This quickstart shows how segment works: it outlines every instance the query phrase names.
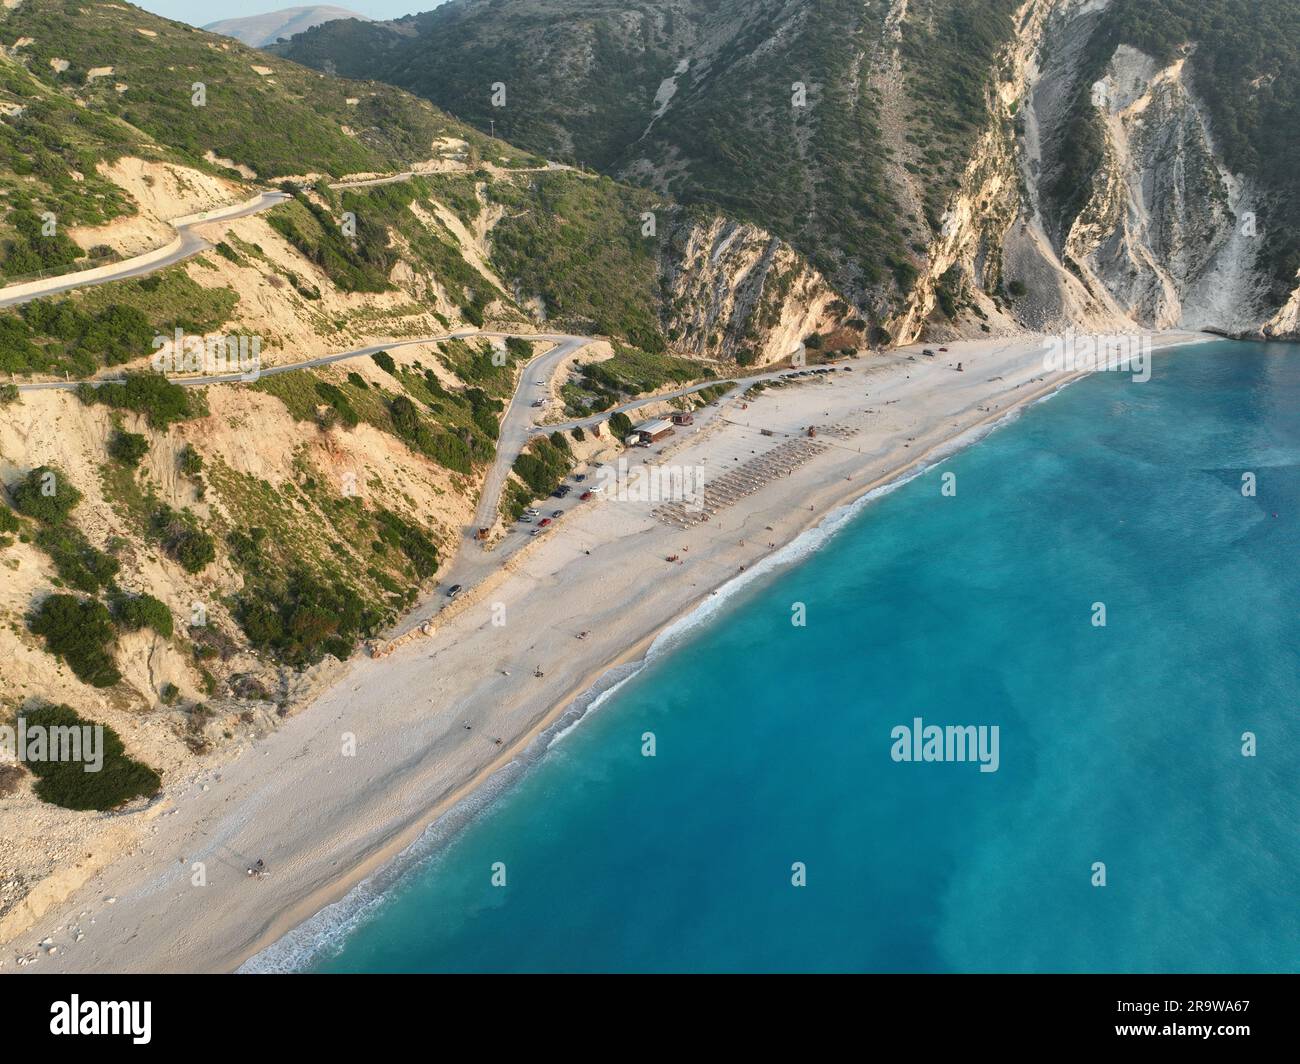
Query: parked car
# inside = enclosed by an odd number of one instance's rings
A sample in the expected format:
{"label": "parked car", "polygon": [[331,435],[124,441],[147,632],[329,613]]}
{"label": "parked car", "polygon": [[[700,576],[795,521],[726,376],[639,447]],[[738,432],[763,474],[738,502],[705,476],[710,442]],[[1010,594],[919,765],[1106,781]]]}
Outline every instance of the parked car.
{"label": "parked car", "polygon": [[589,490],[584,492],[580,496],[580,500],[585,501],[590,500],[593,496],[593,492]]}
{"label": "parked car", "polygon": [[541,534],[541,528],[535,528],[530,531],[530,536],[537,536]]}
{"label": "parked car", "polygon": [[449,588],[446,593],[446,597],[450,600],[454,599],[463,591],[463,585],[457,584]]}
{"label": "parked car", "polygon": [[545,518],[538,522],[538,527],[541,528],[548,526],[552,523],[552,518]]}
{"label": "parked car", "polygon": [[933,357],[935,354],[935,350],[927,348],[923,350],[923,355]]}
{"label": "parked car", "polygon": [[540,408],[545,405],[543,400],[537,399],[532,402],[531,405],[534,408]]}
{"label": "parked car", "polygon": [[563,511],[558,509],[554,511],[550,515],[552,519],[557,519],[563,516]]}
{"label": "parked car", "polygon": [[586,474],[577,474],[573,477],[575,481],[580,483],[586,481]]}

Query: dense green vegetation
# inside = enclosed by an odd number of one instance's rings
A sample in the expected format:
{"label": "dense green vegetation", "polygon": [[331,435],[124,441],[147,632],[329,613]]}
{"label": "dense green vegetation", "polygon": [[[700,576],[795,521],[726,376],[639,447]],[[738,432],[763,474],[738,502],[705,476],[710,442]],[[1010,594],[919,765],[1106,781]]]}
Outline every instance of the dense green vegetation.
{"label": "dense green vegetation", "polygon": [[[814,12],[795,15],[783,0],[698,0],[665,8],[651,0],[599,1],[544,10],[496,4],[447,5],[390,27],[338,21],[296,37],[282,52],[308,65],[376,76],[418,93],[485,129],[490,121],[505,138],[556,159],[592,164],[613,174],[647,182],[689,204],[702,204],[762,225],[785,238],[843,285],[887,289],[910,278],[911,224],[900,218],[879,147],[878,102],[859,80],[864,55],[873,56],[888,4],[866,0],[818,0]],[[976,0],[976,6],[935,0],[939,19],[927,10],[904,21],[909,32],[921,25],[943,51],[936,71],[919,73],[934,92],[950,77],[955,88],[925,120],[945,133],[943,165],[934,169],[944,180],[966,160],[971,145],[960,138],[982,86],[978,63],[998,36],[1008,30],[1011,0]],[[678,74],[672,106],[658,122],[647,122],[655,92],[683,55],[707,39],[715,49],[701,66]],[[624,211],[611,243],[618,256],[639,234],[639,210]],[[652,330],[604,329],[653,350]],[[509,70],[506,107],[494,107],[490,86]],[[634,274],[621,263],[609,271],[622,288]],[[559,290],[564,315],[580,313],[568,292]],[[618,321],[623,308],[616,304],[600,309],[602,319]],[[795,84],[805,86],[807,106],[795,106]],[[565,254],[566,271],[547,271],[562,285],[571,256]],[[525,215],[529,228],[544,219]]]}
{"label": "dense green vegetation", "polygon": [[1011,38],[1015,28],[1013,17],[1022,0],[910,0],[901,46],[910,107],[908,140],[918,148],[917,173],[924,178],[926,220],[932,230],[939,230],[948,198],[955,190],[974,143],[990,120],[987,95],[997,66],[998,54]]}
{"label": "dense green vegetation", "polygon": [[180,268],[174,268],[137,280],[123,281],[81,291],[67,297],[36,300],[0,314],[0,370],[15,373],[67,373],[74,376],[89,376],[102,366],[118,365],[153,354],[156,335],[170,336],[176,327],[189,334],[205,334],[228,320],[239,297],[230,289],[203,289]]}
{"label": "dense green vegetation", "polygon": [[236,616],[253,646],[273,654],[279,660],[298,668],[319,662],[327,653],[344,660],[350,656],[358,639],[375,631],[384,619],[383,612],[366,604],[358,593],[342,581],[324,581],[302,568],[296,568],[281,579],[268,578],[242,593],[237,603]]}
{"label": "dense green vegetation", "polygon": [[530,175],[511,182],[494,182],[489,189],[490,198],[506,207],[506,214],[493,233],[493,264],[506,282],[517,281],[525,298],[540,295],[549,317],[595,334],[617,336],[649,351],[662,351],[665,345],[656,311],[660,300],[658,263],[659,239],[642,236],[643,212],[663,211],[662,225],[668,226],[669,213],[655,197],[602,178],[597,180],[562,172]]}
{"label": "dense green vegetation", "polygon": [[18,311],[0,314],[0,369],[17,373],[70,371],[82,375],[91,373],[101,365],[115,365],[149,353],[156,330],[139,311],[129,307],[113,306],[91,315],[69,301],[39,300],[22,306]]}
{"label": "dense green vegetation", "polygon": [[[6,36],[35,39],[18,52],[33,76],[46,87],[87,103],[85,111],[106,127],[101,139],[120,150],[132,142],[131,126],[195,165],[213,169],[203,158],[209,151],[255,170],[261,179],[313,171],[336,175],[359,171],[399,169],[401,164],[427,157],[433,140],[460,132],[460,126],[424,103],[389,88],[328,79],[224,38],[217,48],[212,37],[186,25],[154,17],[139,9],[67,0],[43,0],[6,11]],[[92,67],[113,67],[113,76],[88,81],[86,72]],[[72,59],[69,69],[58,73],[49,63],[56,58]],[[94,174],[93,160],[76,167]],[[273,68],[268,76],[259,74],[253,66]],[[341,131],[345,124],[358,132],[352,137]],[[71,137],[66,151],[74,151],[79,142]],[[114,89],[119,82],[129,86],[124,93]]]}
{"label": "dense green vegetation", "polygon": [[509,519],[516,519],[531,501],[549,496],[558,487],[573,465],[574,460],[568,441],[562,433],[554,432],[548,437],[537,437],[530,442],[516,460],[512,468],[522,484],[510,484],[504,495],[503,509]]}
{"label": "dense green vegetation", "polygon": [[116,635],[108,609],[98,601],[65,594],[54,594],[47,597],[28,619],[31,632],[44,637],[49,652],[62,658],[82,681],[94,687],[105,688],[115,685],[121,676],[107,647],[115,641]]}
{"label": "dense green vegetation", "polygon": [[615,355],[607,360],[583,364],[579,370],[579,380],[565,385],[562,390],[567,412],[576,417],[607,409],[631,398],[659,391],[673,385],[684,385],[715,376],[714,372],[698,362],[662,354],[654,354],[615,343]]}
{"label": "dense green vegetation", "polygon": [[120,631],[129,632],[149,628],[165,638],[171,639],[174,631],[174,622],[170,609],[160,600],[149,594],[132,595],[116,590],[109,598],[109,605],[114,622]]}
{"label": "dense green vegetation", "polygon": [[46,465],[33,469],[21,480],[9,488],[16,509],[21,513],[49,525],[62,524],[82,499],[82,495],[62,472],[55,467]]}
{"label": "dense green vegetation", "polygon": [[[113,556],[94,547],[68,518],[83,497],[61,471],[48,465],[33,470],[9,489],[17,511],[41,523],[33,542],[50,557],[62,582],[69,587],[92,595],[110,584],[120,569],[120,564]],[[18,527],[9,528],[12,518],[0,523],[0,531],[15,531]]]}
{"label": "dense green vegetation", "polygon": [[201,415],[203,411],[203,402],[192,389],[187,389],[168,380],[163,375],[152,373],[127,374],[121,383],[114,382],[97,385],[84,384],[78,387],[77,395],[86,405],[102,404],[117,410],[125,410],[143,415],[151,428],[164,431],[171,424]]}
{"label": "dense green vegetation", "polygon": [[355,236],[344,235],[342,218],[333,218],[326,209],[299,192],[293,202],[276,208],[268,217],[268,222],[305,256],[323,270],[341,290],[351,292],[381,292],[389,290],[388,273],[397,262],[396,250],[391,248],[388,230],[377,217],[368,211],[357,215]]}
{"label": "dense green vegetation", "polygon": [[624,413],[620,412],[616,412],[609,418],[609,425],[611,432],[617,440],[624,440],[631,431],[633,427],[633,423],[629,417]]}
{"label": "dense green vegetation", "polygon": [[[294,188],[295,201],[279,206],[267,216],[269,223],[346,292],[384,292],[393,288],[388,277],[400,258],[423,269],[438,280],[468,322],[481,327],[485,305],[501,294],[464,259],[450,234],[438,229],[431,230],[412,212],[413,205],[433,214],[433,190],[424,177],[347,191],[340,194],[320,184],[314,190],[324,203]],[[402,247],[392,241],[392,231],[402,235]]]}
{"label": "dense green vegetation", "polygon": [[398,389],[394,393],[366,384],[356,373],[337,383],[321,380],[315,373],[306,370],[264,377],[251,387],[279,397],[296,420],[315,421],[323,428],[352,428],[363,421],[402,440],[412,450],[457,473],[470,474],[475,466],[493,459],[503,403],[492,392],[508,394],[513,386],[513,366],[532,351],[509,347],[503,360],[486,341],[473,344],[453,339],[437,346],[445,363],[465,380],[482,383],[454,391],[443,386],[432,369],[397,364],[386,352],[375,358],[389,373]]}
{"label": "dense green vegetation", "polygon": [[130,468],[136,468],[149,452],[149,442],[147,436],[118,429],[110,438],[107,449],[110,457],[121,464]]}
{"label": "dense green vegetation", "polygon": [[214,538],[201,528],[196,517],[190,511],[178,511],[164,504],[154,512],[150,525],[150,533],[161,545],[166,553],[190,573],[199,573],[216,558]]}
{"label": "dense green vegetation", "polygon": [[61,580],[68,586],[91,595],[109,585],[119,572],[121,564],[113,556],[94,547],[80,530],[66,523],[41,527],[34,541],[51,559]]}
{"label": "dense green vegetation", "polygon": [[0,246],[0,268],[7,277],[14,278],[29,275],[56,273],[85,257],[85,252],[55,224],[53,233],[45,231],[43,219],[30,209],[18,208],[12,211],[7,220],[13,228],[14,235]]}
{"label": "dense green vegetation", "polygon": [[151,797],[159,791],[162,779],[157,771],[127,755],[121,739],[112,728],[95,724],[81,717],[68,705],[47,705],[26,709],[23,715],[28,729],[39,727],[47,729],[62,728],[102,728],[102,764],[97,771],[88,771],[85,762],[90,753],[82,746],[82,760],[38,760],[27,762],[27,768],[37,777],[33,792],[44,801],[73,810],[111,810],[138,797]]}

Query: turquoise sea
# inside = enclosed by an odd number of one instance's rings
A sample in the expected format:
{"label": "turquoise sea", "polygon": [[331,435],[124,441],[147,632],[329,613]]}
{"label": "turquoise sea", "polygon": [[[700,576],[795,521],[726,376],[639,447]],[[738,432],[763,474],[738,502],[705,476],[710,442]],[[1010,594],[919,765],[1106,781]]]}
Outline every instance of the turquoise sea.
{"label": "turquoise sea", "polygon": [[[1219,342],[1157,355],[1152,381],[1101,373],[1065,389],[929,471],[859,509],[820,545],[748,584],[587,714],[459,831],[408,856],[404,868],[333,908],[266,956],[320,971],[690,971],[1089,972],[1297,970],[1300,950],[1300,348]],[[1000,766],[987,774],[972,763],[895,763],[890,730],[917,718],[928,724],[999,726]],[[943,472],[956,474],[956,496],[941,494]],[[806,627],[791,625],[793,603],[806,605]],[[1257,476],[1257,495],[1242,495],[1245,472]],[[642,756],[644,733],[654,733],[656,757]],[[1105,603],[1106,626],[1093,625],[1093,603]],[[806,887],[791,884],[796,861],[806,867]],[[1255,735],[1256,757],[1242,756],[1245,732]],[[1105,863],[1105,886],[1093,886],[1095,862]],[[498,861],[507,885],[491,884]]]}

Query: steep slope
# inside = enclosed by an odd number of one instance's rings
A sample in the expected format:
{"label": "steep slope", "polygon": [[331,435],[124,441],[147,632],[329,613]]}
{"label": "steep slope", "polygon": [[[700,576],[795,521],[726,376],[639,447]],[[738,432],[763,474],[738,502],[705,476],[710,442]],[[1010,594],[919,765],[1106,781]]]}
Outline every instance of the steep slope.
{"label": "steep slope", "polygon": [[[527,338],[540,325],[611,338],[583,351],[584,371],[603,358],[599,389],[579,389],[576,365],[555,386],[586,414],[652,389],[724,374],[717,362],[776,362],[816,330],[854,347],[862,335],[842,326],[849,310],[818,272],[784,242],[755,226],[544,160],[463,125],[397,88],[340,81],[123,5],[51,2],[0,12],[0,267],[8,284],[167,248],[179,219],[240,204],[273,182],[288,198],[256,213],[197,222],[190,257],[144,275],[28,301],[0,314],[0,724],[43,703],[69,706],[85,720],[112,726],[134,759],[170,781],[213,751],[249,742],[310,696],[364,640],[398,618],[441,574],[462,542],[497,454],[503,416],[526,361],[551,345]],[[94,869],[89,834],[112,824],[114,845],[128,843],[149,817],[137,795],[108,795],[100,809],[131,797],[133,817],[43,804],[22,767],[0,763],[0,927],[26,896],[47,901]],[[211,355],[252,354],[247,383],[185,387],[170,378],[198,373],[198,361],[157,362],[156,347],[179,334]],[[17,391],[16,383],[123,376],[101,387]],[[271,374],[273,368],[373,346],[377,353]],[[403,343],[483,328],[522,335]],[[530,487],[511,480],[511,505],[527,505]],[[571,460],[561,438],[546,475]]]}
{"label": "steep slope", "polygon": [[[323,26],[284,45],[283,53],[320,68],[379,77],[424,95],[481,127],[490,121],[517,142],[554,156],[580,159],[689,203],[704,203],[769,230],[809,257],[834,285],[881,325],[900,313],[970,151],[970,138],[984,125],[984,95],[996,51],[1012,34],[1012,0],[915,0],[909,5],[841,0],[675,1],[665,4],[604,2],[494,3],[465,0],[391,24]],[[884,63],[893,63],[893,82],[876,77]],[[492,97],[492,83],[505,84],[505,103]],[[890,92],[902,81],[909,87],[905,100]]]}
{"label": "steep slope", "polygon": [[461,0],[393,23],[334,23],[296,37],[279,50],[310,65],[397,83],[537,150],[587,162],[690,203],[708,203],[775,233],[808,257],[879,331],[896,339],[1075,324],[1182,325],[1282,332],[1294,327],[1296,272],[1300,267],[1296,151],[1300,25],[1293,0],[1209,0],[975,0],[819,0],[675,0],[660,5],[624,0]]}

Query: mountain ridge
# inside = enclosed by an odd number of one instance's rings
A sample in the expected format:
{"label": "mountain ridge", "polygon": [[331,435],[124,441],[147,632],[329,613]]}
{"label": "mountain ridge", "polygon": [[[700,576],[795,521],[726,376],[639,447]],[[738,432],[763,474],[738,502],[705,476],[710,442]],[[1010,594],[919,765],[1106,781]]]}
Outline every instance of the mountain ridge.
{"label": "mountain ridge", "polygon": [[232,37],[251,47],[260,47],[308,30],[329,21],[344,19],[354,19],[362,22],[369,21],[368,17],[348,9],[331,5],[311,5],[286,8],[257,15],[219,20],[202,26],[205,31]]}
{"label": "mountain ridge", "polygon": [[[1190,306],[1179,322],[1263,335],[1294,335],[1300,261],[1300,203],[1294,144],[1300,137],[1294,81],[1300,60],[1300,30],[1292,0],[1265,0],[1248,16],[1235,0],[1162,0],[1151,6],[1132,0],[896,0],[892,2],[677,0],[660,5],[628,0],[456,1],[432,11],[362,28],[335,23],[296,37],[277,50],[309,65],[389,80],[439,103],[476,126],[491,123],[525,146],[585,162],[688,202],[706,203],[773,231],[810,258],[871,322],[876,335],[893,339],[1108,321],[1116,327],[1155,327],[1170,320],[1170,306]],[[1214,307],[1204,269],[1188,273],[1175,262],[1174,221],[1134,199],[1120,212],[1118,187],[1156,189],[1159,156],[1121,153],[1125,117],[1092,105],[1093,84],[1136,73],[1124,47],[1152,60],[1143,77],[1179,86],[1163,115],[1205,148],[1170,132],[1165,145],[1186,144],[1219,192],[1165,184],[1158,206],[1192,201],[1203,214],[1220,198],[1237,205],[1214,224],[1215,259],[1231,276],[1244,308]],[[1011,292],[1004,246],[1020,261],[1020,224],[1042,227],[1037,243],[1055,265],[1034,273],[1050,288],[1028,302]],[[1175,294],[1162,300],[1129,292],[1124,267],[1098,270],[1087,263],[1123,226],[1117,254],[1151,276],[1139,287],[1173,286]],[[964,204],[962,182],[989,166],[1002,176],[992,200]],[[967,213],[970,245],[953,257],[949,230],[955,213]],[[1045,110],[1041,141],[1030,146],[1026,116],[1037,96]],[[494,108],[490,86],[510,71],[506,106]],[[1001,194],[1013,183],[1026,186],[1019,205]],[[1248,241],[1229,239],[1231,230],[1253,225]],[[1098,237],[1095,221],[1104,215],[1113,229]],[[1146,221],[1166,235],[1148,241]]]}

